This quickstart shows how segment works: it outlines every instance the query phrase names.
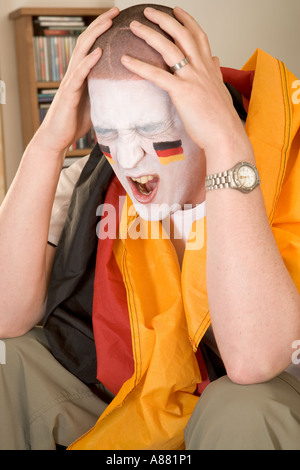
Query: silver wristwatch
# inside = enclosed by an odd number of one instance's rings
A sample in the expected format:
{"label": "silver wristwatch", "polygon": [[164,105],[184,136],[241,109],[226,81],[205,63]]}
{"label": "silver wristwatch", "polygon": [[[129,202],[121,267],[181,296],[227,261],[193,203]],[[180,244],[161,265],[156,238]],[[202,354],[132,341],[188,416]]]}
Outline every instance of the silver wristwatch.
{"label": "silver wristwatch", "polygon": [[236,189],[244,193],[248,193],[255,189],[260,183],[259,174],[257,168],[253,165],[247,162],[238,162],[234,167],[229,170],[211,175],[205,177],[205,186],[207,191],[215,189],[227,188],[231,188]]}

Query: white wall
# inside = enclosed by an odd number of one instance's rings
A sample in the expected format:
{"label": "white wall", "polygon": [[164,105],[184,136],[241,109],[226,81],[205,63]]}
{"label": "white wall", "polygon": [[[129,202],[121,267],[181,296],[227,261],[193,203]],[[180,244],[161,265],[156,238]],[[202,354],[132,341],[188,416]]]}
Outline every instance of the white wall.
{"label": "white wall", "polygon": [[114,0],[10,0],[0,0],[0,79],[5,81],[6,85],[6,105],[1,105],[2,111],[4,142],[6,182],[6,189],[10,185],[18,167],[22,153],[22,136],[20,115],[19,97],[17,77],[17,67],[16,60],[13,21],[8,18],[10,12],[22,7],[82,7],[101,8],[110,7],[114,6]]}
{"label": "white wall", "polygon": [[[260,48],[281,60],[300,78],[300,0],[167,0],[151,1],[147,3],[158,3],[172,7],[180,6],[192,15],[198,22],[207,34],[209,38],[213,55],[220,57],[222,65],[232,67],[240,68],[252,54],[256,48]],[[131,0],[116,0],[116,5],[121,9],[126,8],[132,5],[142,3],[141,1]]]}
{"label": "white wall", "polygon": [[[286,63],[287,67],[300,77],[300,62],[299,58],[300,44],[300,0],[166,0],[148,1],[152,4],[159,3],[173,7],[177,5],[185,9],[196,18],[209,37],[213,54],[219,56],[222,65],[239,68],[245,63],[257,47],[262,49]],[[11,182],[19,163],[22,151],[21,140],[21,127],[19,115],[19,102],[14,44],[13,27],[12,21],[8,20],[8,14],[16,8],[33,6],[46,7],[81,7],[106,7],[116,5],[121,9],[143,2],[127,0],[4,0],[0,4],[0,79],[5,80],[7,87],[7,98],[6,105],[2,104],[7,187]]]}

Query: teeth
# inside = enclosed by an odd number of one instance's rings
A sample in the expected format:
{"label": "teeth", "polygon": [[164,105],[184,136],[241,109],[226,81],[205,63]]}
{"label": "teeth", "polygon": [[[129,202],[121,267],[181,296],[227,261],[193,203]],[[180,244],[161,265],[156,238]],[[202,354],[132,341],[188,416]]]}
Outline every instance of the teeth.
{"label": "teeth", "polygon": [[141,176],[143,177],[136,178],[132,178],[132,180],[136,182],[141,184],[145,184],[149,181],[153,180],[154,177],[152,176]]}
{"label": "teeth", "polygon": [[152,191],[147,192],[139,183],[139,189],[141,193],[145,195],[149,195]]}

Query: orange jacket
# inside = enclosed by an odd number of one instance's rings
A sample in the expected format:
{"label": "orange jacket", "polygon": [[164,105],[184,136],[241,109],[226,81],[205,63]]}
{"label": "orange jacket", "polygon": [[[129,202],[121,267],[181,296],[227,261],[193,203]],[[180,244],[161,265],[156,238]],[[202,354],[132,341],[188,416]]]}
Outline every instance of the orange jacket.
{"label": "orange jacket", "polygon": [[[126,289],[131,328],[132,346],[134,358],[134,373],[124,384],[92,429],[70,446],[69,449],[184,449],[183,431],[199,398],[195,395],[196,385],[202,380],[194,354],[210,323],[206,285],[206,240],[205,219],[195,222],[191,231],[181,272],[170,240],[162,237],[163,232],[160,223],[149,223],[137,218],[132,202],[127,198],[128,213],[123,211],[120,229],[121,238],[115,241],[114,252]],[[293,85],[296,79],[286,68],[284,64],[258,49],[246,64],[243,70],[255,70],[253,85],[246,126],[246,130],[253,146],[261,179],[261,187],[270,224],[283,259],[300,292],[300,201],[299,192],[300,172],[299,143],[300,106],[297,102]],[[159,239],[126,237],[127,232],[133,231],[138,220],[139,229],[147,233],[154,228],[161,234]]]}

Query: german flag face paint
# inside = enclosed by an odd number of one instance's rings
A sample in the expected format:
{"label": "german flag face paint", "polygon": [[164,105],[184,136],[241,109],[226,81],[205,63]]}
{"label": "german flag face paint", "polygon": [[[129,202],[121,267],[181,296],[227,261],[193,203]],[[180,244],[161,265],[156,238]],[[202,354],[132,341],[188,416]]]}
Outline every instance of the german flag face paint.
{"label": "german flag face paint", "polygon": [[107,146],[106,146],[99,144],[100,149],[102,152],[106,157],[108,161],[112,164],[114,164],[114,162],[111,155],[110,148]]}
{"label": "german flag face paint", "polygon": [[161,164],[164,165],[177,161],[184,160],[185,156],[183,152],[182,143],[181,139],[176,141],[153,143],[153,146],[159,159]]}

